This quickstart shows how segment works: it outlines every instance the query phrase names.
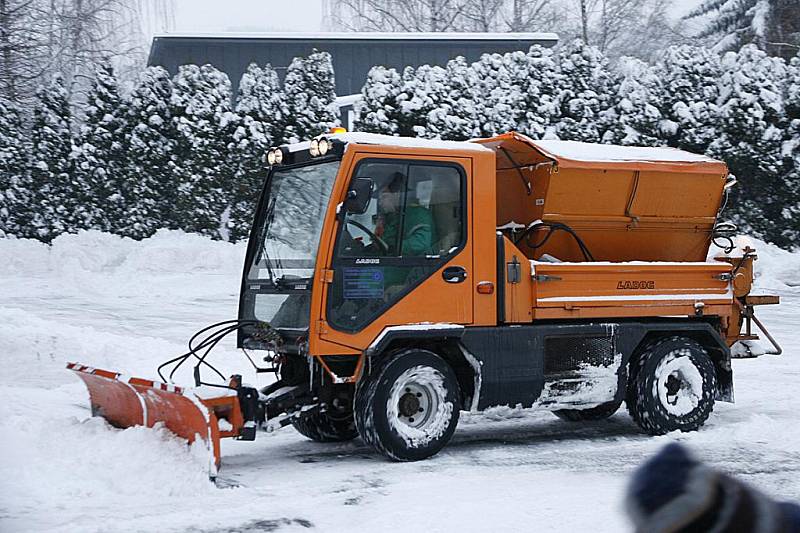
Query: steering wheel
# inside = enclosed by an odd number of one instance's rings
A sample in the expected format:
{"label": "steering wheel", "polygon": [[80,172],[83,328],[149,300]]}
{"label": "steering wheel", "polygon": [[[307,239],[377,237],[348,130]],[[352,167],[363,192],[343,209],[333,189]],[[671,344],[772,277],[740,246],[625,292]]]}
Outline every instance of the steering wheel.
{"label": "steering wheel", "polygon": [[389,250],[389,246],[379,237],[376,234],[361,223],[350,219],[346,219],[346,224],[351,224],[365,233],[371,238],[372,242],[376,244],[380,249],[383,255],[388,255]]}

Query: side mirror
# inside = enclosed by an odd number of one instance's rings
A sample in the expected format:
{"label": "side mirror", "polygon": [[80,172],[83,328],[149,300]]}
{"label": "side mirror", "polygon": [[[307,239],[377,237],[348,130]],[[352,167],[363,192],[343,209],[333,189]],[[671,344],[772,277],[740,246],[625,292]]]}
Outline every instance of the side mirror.
{"label": "side mirror", "polygon": [[344,205],[345,212],[359,214],[365,213],[370,201],[374,187],[374,183],[372,178],[364,177],[359,177],[352,180]]}

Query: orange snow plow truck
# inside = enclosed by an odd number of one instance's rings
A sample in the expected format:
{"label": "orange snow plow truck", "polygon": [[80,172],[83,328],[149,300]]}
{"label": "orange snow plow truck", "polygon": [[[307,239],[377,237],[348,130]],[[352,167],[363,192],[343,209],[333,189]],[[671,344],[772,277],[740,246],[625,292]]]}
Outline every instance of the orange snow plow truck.
{"label": "orange snow plow truck", "polygon": [[[563,141],[535,141],[516,133],[465,142],[423,140],[358,133],[334,133],[307,142],[272,148],[267,155],[269,170],[252,229],[242,279],[238,319],[205,328],[192,339],[189,352],[164,363],[157,373],[173,368],[159,383],[70,363],[88,387],[93,412],[119,427],[161,423],[190,442],[199,440],[208,447],[214,468],[219,466],[221,437],[254,440],[258,429],[272,430],[289,424],[310,439],[324,443],[360,438],[385,456],[406,462],[435,455],[452,437],[462,410],[478,411],[501,405],[543,408],[570,422],[608,418],[625,402],[634,422],[651,435],[698,429],[712,412],[715,400],[733,401],[731,346],[740,355],[752,355],[744,345],[757,338],[750,326],[754,323],[780,354],[780,349],[754,315],[756,305],[779,303],[776,296],[752,295],[754,250],[733,247],[731,225],[717,220],[733,181],[724,163],[675,149],[626,147]],[[240,375],[222,376],[209,360],[209,351],[231,333],[257,372],[274,372],[275,382],[261,389],[245,385]],[[188,361],[194,365],[195,388],[171,384],[175,368]],[[707,260],[711,243],[717,242],[729,252]]]}

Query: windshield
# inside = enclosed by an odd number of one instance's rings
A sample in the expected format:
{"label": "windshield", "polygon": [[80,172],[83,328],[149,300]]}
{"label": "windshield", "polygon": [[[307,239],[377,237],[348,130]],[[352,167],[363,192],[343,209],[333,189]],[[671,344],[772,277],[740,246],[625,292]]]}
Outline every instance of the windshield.
{"label": "windshield", "polygon": [[310,281],[313,274],[323,222],[340,161],[331,161],[295,168],[276,168],[273,172],[263,214],[258,218],[260,226],[257,236],[257,249],[247,275],[250,281],[266,281],[270,293],[257,293],[254,312],[257,319],[269,322],[276,327],[307,328],[309,319]]}
{"label": "windshield", "polygon": [[259,234],[259,247],[252,263],[249,275],[251,280],[269,280],[276,284],[295,278],[309,278],[313,273],[325,212],[339,165],[339,160],[297,168],[276,169],[273,174]]}

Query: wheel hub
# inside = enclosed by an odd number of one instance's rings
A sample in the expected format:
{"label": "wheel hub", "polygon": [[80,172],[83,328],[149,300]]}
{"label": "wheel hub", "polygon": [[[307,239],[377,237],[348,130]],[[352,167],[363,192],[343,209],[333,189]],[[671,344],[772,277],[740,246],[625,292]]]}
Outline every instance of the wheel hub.
{"label": "wheel hub", "polygon": [[401,398],[399,404],[399,411],[402,416],[407,417],[412,417],[417,414],[420,407],[420,402],[416,395],[409,392],[406,392]]}
{"label": "wheel hub", "polygon": [[[665,384],[667,391],[668,397],[676,396],[683,386],[683,381],[678,377],[674,374],[669,375]],[[674,404],[676,402],[672,401],[670,402]],[[674,399],[677,400],[677,398]]]}
{"label": "wheel hub", "polygon": [[436,410],[440,400],[436,392],[431,385],[431,384],[416,380],[406,382],[401,389],[401,393],[399,397],[396,401],[398,419],[404,424],[411,427],[418,428],[424,427],[431,419]]}
{"label": "wheel hub", "polygon": [[656,383],[654,389],[662,405],[670,416],[682,417],[688,415],[698,407],[704,395],[704,379],[693,360],[682,351],[677,350],[673,353],[668,353],[655,370]]}

